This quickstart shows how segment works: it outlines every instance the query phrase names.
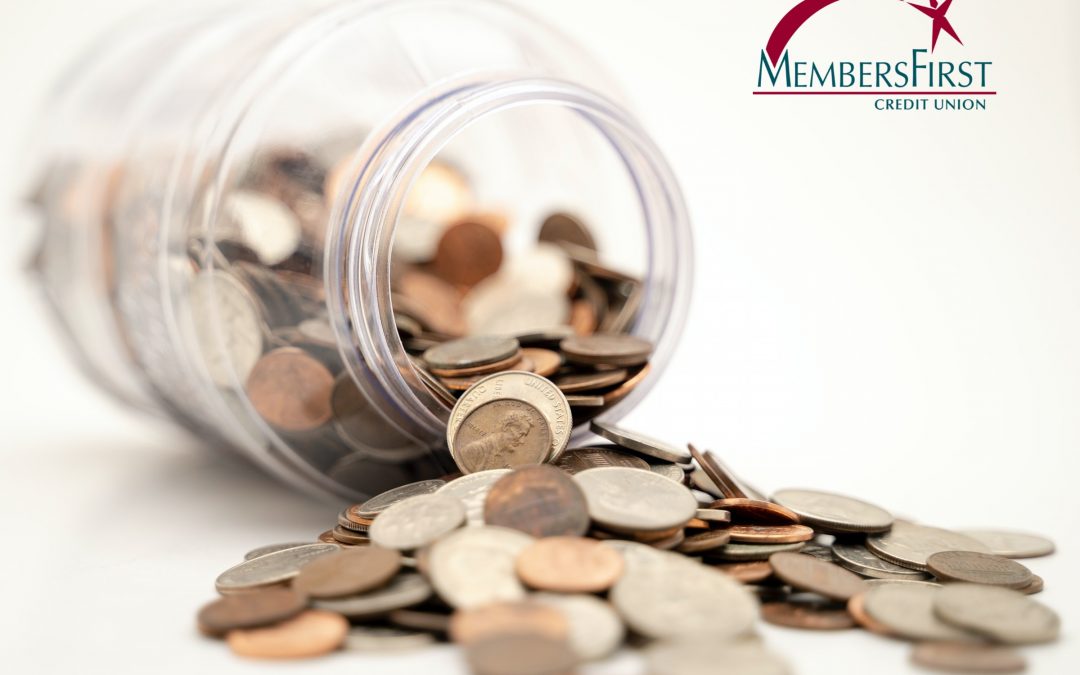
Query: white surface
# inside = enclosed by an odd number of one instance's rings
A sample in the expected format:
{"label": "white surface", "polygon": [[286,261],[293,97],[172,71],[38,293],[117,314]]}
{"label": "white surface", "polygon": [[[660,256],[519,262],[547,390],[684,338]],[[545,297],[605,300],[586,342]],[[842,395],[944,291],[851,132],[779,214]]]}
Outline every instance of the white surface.
{"label": "white surface", "polygon": [[[1058,645],[1027,650],[1034,673],[1070,673],[1077,659],[1078,459],[1080,435],[1080,229],[1075,197],[1080,171],[1080,55],[1073,32],[1080,22],[1080,7],[1064,0],[1019,3],[1009,0],[957,1],[949,15],[973,54],[994,59],[999,96],[985,113],[879,114],[864,100],[766,100],[751,95],[760,47],[793,0],[648,2],[549,0],[525,3],[592,47],[619,76],[681,178],[696,222],[698,265],[695,302],[680,352],[655,392],[628,421],[646,433],[708,445],[763,488],[814,486],[863,496],[906,515],[944,526],[994,526],[1032,529],[1055,537],[1060,553],[1030,564],[1048,583],[1040,599],[1063,613],[1065,636]],[[194,632],[192,613],[211,595],[214,576],[255,545],[313,536],[331,522],[336,511],[198,450],[193,440],[117,409],[75,373],[18,270],[31,238],[9,218],[17,243],[5,247],[0,292],[5,313],[0,484],[4,545],[3,671],[8,672],[273,672],[293,667],[243,663]],[[143,0],[39,0],[8,4],[0,30],[0,75],[6,95],[0,110],[0,184],[7,195],[21,166],[17,152],[47,86],[80,47]],[[907,645],[859,633],[811,634],[763,627],[763,634],[802,673],[909,673]],[[866,28],[873,2],[822,15],[804,44],[834,57],[881,53],[879,34]],[[343,655],[303,666],[311,672],[463,673],[452,649],[384,658]],[[921,46],[930,29],[912,10],[909,23],[889,22],[888,45]],[[596,672],[639,673],[629,659]],[[962,56],[945,37],[938,54]]]}

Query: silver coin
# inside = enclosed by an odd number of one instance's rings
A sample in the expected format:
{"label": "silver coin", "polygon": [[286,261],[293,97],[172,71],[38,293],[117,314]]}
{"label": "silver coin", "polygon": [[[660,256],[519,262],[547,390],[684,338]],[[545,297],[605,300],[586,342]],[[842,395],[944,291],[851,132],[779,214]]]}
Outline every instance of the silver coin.
{"label": "silver coin", "polygon": [[670,479],[681,485],[685,479],[685,473],[680,467],[674,464],[668,464],[663,464],[653,465],[649,468],[652,472]]}
{"label": "silver coin", "polygon": [[1001,587],[966,583],[950,583],[945,585],[935,599],[934,608],[938,616],[953,625],[970,630],[999,642],[1014,645],[1045,643],[1057,639],[1060,631],[1060,618],[1054,611],[1018,591]]}
{"label": "silver coin", "polygon": [[690,461],[692,457],[688,449],[671,445],[646,435],[631,431],[594,419],[590,424],[590,430],[594,433],[603,437],[626,449],[665,461],[676,463],[684,463]]}
{"label": "silver coin", "polygon": [[795,542],[797,543],[779,544],[729,543],[722,547],[708,552],[707,558],[734,562],[766,560],[774,553],[781,552],[797,552],[806,547],[806,542]]}
{"label": "silver coin", "polygon": [[431,543],[461,526],[465,520],[465,508],[459,499],[439,494],[427,494],[408,498],[392,505],[378,515],[367,531],[373,543],[382,547],[405,551],[418,549]]}
{"label": "silver coin", "polygon": [[897,520],[889,532],[869,536],[866,541],[867,548],[876,555],[892,563],[921,571],[927,571],[927,558],[936,552],[957,550],[989,553],[988,548],[976,540],[961,534],[947,530]]}
{"label": "silver coin", "polygon": [[430,646],[437,641],[431,633],[376,626],[353,626],[346,636],[343,648],[347,651],[378,652],[389,652],[413,650]]}
{"label": "silver coin", "polygon": [[794,672],[786,661],[768,650],[757,640],[742,640],[720,643],[683,638],[654,642],[645,649],[644,653],[650,675],[790,675]]}
{"label": "silver coin", "polygon": [[432,368],[449,370],[475,367],[506,360],[514,356],[520,349],[520,345],[515,338],[484,335],[451,340],[425,350],[423,357],[428,366]]}
{"label": "silver coin", "polygon": [[533,537],[518,531],[494,526],[479,526],[459,530],[439,540],[431,547],[428,558],[428,574],[440,597],[449,605],[456,608],[468,608],[499,601],[514,601],[524,599],[526,592],[515,572],[515,562],[519,554],[534,541]]}
{"label": "silver coin", "polygon": [[894,519],[890,513],[870,503],[849,497],[821,491],[798,489],[784,489],[774,493],[772,501],[793,511],[799,515],[801,521],[818,531],[834,533],[857,532],[879,532],[887,530],[892,526]]}
{"label": "silver coin", "polygon": [[586,496],[589,515],[593,520],[607,528],[617,531],[632,532],[664,530],[682,526],[695,516],[699,504],[687,488],[655,473],[624,467],[604,467],[587,470],[572,476]]}
{"label": "silver coin", "polygon": [[423,495],[431,494],[437,491],[445,485],[446,481],[439,479],[434,479],[410,483],[392,489],[375,496],[362,503],[358,510],[358,515],[363,518],[373,518],[392,505],[408,498]]}
{"label": "silver coin", "polygon": [[989,548],[993,554],[1009,558],[1026,558],[1039,557],[1051,554],[1055,551],[1055,543],[1048,538],[1028,533],[997,530],[958,530],[960,533],[979,541]]}
{"label": "silver coin", "polygon": [[257,301],[242,283],[227,273],[219,271],[206,271],[193,279],[187,293],[188,306],[191,316],[191,329],[209,376],[217,387],[227,388],[244,383],[262,354],[264,341],[262,324]]}
{"label": "silver coin", "polygon": [[297,249],[301,241],[302,231],[299,219],[286,205],[267,195],[255,191],[241,190],[232,193],[226,198],[223,209],[224,214],[227,219],[238,226],[242,242],[254,251],[263,264],[272,265],[282,262],[291,256]]}
{"label": "silver coin", "polygon": [[314,607],[335,612],[350,618],[359,619],[380,616],[390,611],[420,604],[430,598],[433,592],[432,586],[422,575],[414,573],[403,573],[398,575],[386,585],[361,595],[329,599],[318,599],[313,602]]}
{"label": "silver coin", "polygon": [[295,543],[285,543],[262,546],[252,550],[245,554],[244,559],[246,561],[272,553],[280,551],[308,545],[313,542],[297,542]]}
{"label": "silver coin", "polygon": [[342,550],[337,544],[315,543],[274,552],[251,559],[234,566],[219,575],[215,582],[216,589],[223,594],[283,582],[296,576],[302,566],[315,559]]}
{"label": "silver coin", "polygon": [[615,610],[609,603],[593,595],[577,594],[536,593],[529,596],[530,599],[558,610],[566,617],[569,625],[568,639],[572,650],[583,660],[592,660],[605,658],[617,650],[622,643],[625,636],[625,627]]}
{"label": "silver coin", "polygon": [[462,309],[470,335],[511,335],[543,333],[558,329],[565,325],[570,313],[570,303],[565,292],[557,293],[530,291],[519,288],[514,280],[507,276],[496,274],[474,287],[462,301]]}
{"label": "silver coin", "polygon": [[835,562],[831,548],[814,541],[809,541],[799,552],[805,555],[808,555],[827,562]]}
{"label": "silver coin", "polygon": [[891,563],[873,554],[862,543],[854,543],[834,542],[831,548],[832,555],[836,562],[846,568],[863,576],[880,579],[919,580],[927,578],[925,573]]}
{"label": "silver coin", "polygon": [[510,473],[510,469],[492,469],[462,476],[449,482],[438,490],[437,494],[453,497],[458,499],[465,505],[467,525],[471,526],[484,525],[483,517],[484,503],[492,485],[505,475]]}
{"label": "silver coin", "polygon": [[936,599],[943,588],[935,585],[911,582],[894,582],[896,583],[870,585],[863,598],[863,608],[874,620],[888,627],[891,632],[906,639],[917,640],[970,641],[978,639],[970,633],[944,622],[935,615],[934,609]]}

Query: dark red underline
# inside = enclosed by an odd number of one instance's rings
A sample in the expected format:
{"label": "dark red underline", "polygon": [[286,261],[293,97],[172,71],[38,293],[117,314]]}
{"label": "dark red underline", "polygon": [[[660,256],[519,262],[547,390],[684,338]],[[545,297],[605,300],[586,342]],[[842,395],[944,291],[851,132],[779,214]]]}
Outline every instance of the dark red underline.
{"label": "dark red underline", "polygon": [[859,95],[868,96],[944,96],[950,95],[963,96],[997,96],[997,91],[900,91],[882,90],[880,91],[753,91],[752,95],[799,96],[828,96],[832,95],[839,96],[855,96]]}

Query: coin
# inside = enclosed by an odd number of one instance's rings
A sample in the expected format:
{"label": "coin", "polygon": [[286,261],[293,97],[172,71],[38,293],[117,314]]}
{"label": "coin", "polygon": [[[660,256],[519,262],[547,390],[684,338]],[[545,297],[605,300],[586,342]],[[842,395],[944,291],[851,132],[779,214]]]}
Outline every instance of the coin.
{"label": "coin", "polygon": [[395,289],[403,296],[409,299],[409,313],[417,317],[424,325],[437,332],[449,335],[462,335],[466,328],[460,304],[460,295],[454,286],[434,275],[410,269],[399,275],[395,281]]}
{"label": "coin", "polygon": [[492,637],[469,644],[464,652],[466,660],[474,675],[556,675],[570,672],[578,660],[565,639],[556,639],[536,634],[518,634]]}
{"label": "coin", "polygon": [[296,542],[294,543],[289,543],[266,545],[252,550],[245,554],[244,559],[245,561],[265,555],[287,549],[308,545],[311,542]]}
{"label": "coin", "polygon": [[686,638],[679,640],[659,641],[649,645],[645,652],[649,675],[752,675],[790,675],[794,672],[783,659],[768,651],[759,642],[743,640],[719,644]]}
{"label": "coin", "polygon": [[461,422],[452,445],[452,454],[459,468],[465,473],[501,468],[513,468],[533,464],[541,464],[550,456],[552,449],[552,431],[546,419],[536,407],[524,401],[511,399],[498,399],[477,406]]}
{"label": "coin", "polygon": [[863,596],[863,607],[868,615],[886,627],[890,634],[913,640],[949,640],[972,641],[977,639],[971,633],[944,622],[936,616],[934,609],[938,598],[943,589],[939,586],[920,582],[895,581],[871,586]]}
{"label": "coin", "polygon": [[1043,578],[1034,574],[1031,583],[1027,586],[1018,590],[1023,593],[1029,595],[1038,593],[1044,590],[1044,582]]}
{"label": "coin", "polygon": [[717,458],[709,451],[702,452],[692,444],[688,444],[689,451],[709,480],[707,486],[712,488],[725,498],[747,498],[747,494],[742,489],[734,478]]}
{"label": "coin", "polygon": [[848,612],[859,626],[870,632],[883,636],[893,636],[891,629],[883,623],[877,621],[866,612],[865,607],[865,597],[866,593],[865,591],[852,597],[848,602],[846,607]]}
{"label": "coin", "polygon": [[585,498],[577,484],[561,470],[546,464],[520,468],[502,477],[491,486],[485,499],[484,520],[487,524],[515,529],[537,537],[565,535],[571,536],[584,534],[588,530],[589,520]]}
{"label": "coin", "polygon": [[452,369],[429,368],[430,372],[446,381],[451,379],[477,377],[483,375],[505,370],[519,370],[531,372],[531,368],[524,365],[525,361],[519,351],[508,358],[488,364],[472,367]]}
{"label": "coin", "polygon": [[347,508],[338,515],[337,526],[356,533],[366,534],[373,519],[361,519],[354,516],[355,520],[349,519],[349,509]]}
{"label": "coin", "polygon": [[764,580],[772,576],[772,568],[767,560],[760,560],[756,561],[721,564],[711,566],[715,569],[731,576],[740,582],[745,583],[756,583]]}
{"label": "coin", "polygon": [[519,355],[520,345],[515,338],[495,336],[474,336],[444,342],[425,351],[422,358],[430,368],[449,370],[466,369],[504,361]]}
{"label": "coin", "polygon": [[314,600],[315,608],[328,610],[355,619],[361,619],[379,616],[391,611],[420,604],[428,599],[433,593],[432,587],[422,575],[413,573],[403,573],[395,577],[386,585],[360,595]]}
{"label": "coin", "polygon": [[962,534],[981,542],[993,553],[1008,558],[1028,558],[1045,556],[1054,552],[1055,546],[1051,540],[1038,535],[1020,532],[992,530],[957,530]]}
{"label": "coin", "polygon": [[534,602],[551,607],[560,612],[567,620],[569,629],[567,637],[571,648],[578,657],[584,660],[594,660],[603,658],[615,652],[625,637],[625,628],[620,618],[609,603],[592,595],[553,593],[534,593],[529,598]]}
{"label": "coin", "polygon": [[294,578],[299,572],[300,568],[316,558],[338,552],[342,549],[336,544],[318,543],[287,549],[257,557],[238,564],[222,573],[215,581],[215,586],[219,592],[226,593],[279,583]]}
{"label": "coin", "polygon": [[687,554],[693,554],[716,549],[727,544],[731,539],[731,533],[726,530],[711,530],[686,537],[676,547],[679,552]]}
{"label": "coin", "polygon": [[388,621],[396,625],[411,629],[427,631],[435,633],[445,633],[449,631],[450,619],[449,615],[436,612],[407,609],[397,609],[390,612],[387,616]]}
{"label": "coin", "polygon": [[462,525],[465,519],[465,508],[461,501],[445,495],[436,493],[411,497],[391,505],[378,516],[369,528],[369,536],[374,544],[387,548],[401,550],[412,550],[425,546]]}
{"label": "coin", "polygon": [[730,523],[731,515],[729,511],[718,509],[705,509],[699,508],[696,512],[696,518],[712,523]]}
{"label": "coin", "polygon": [[798,524],[799,520],[797,514],[782,506],[769,502],[746,498],[724,498],[712,502],[708,508],[719,509],[729,511],[734,522],[747,521],[755,523],[784,525],[785,524]]}
{"label": "coin", "polygon": [[334,541],[342,544],[353,545],[363,545],[369,543],[370,539],[366,531],[360,532],[345,528],[339,525],[331,530],[331,535]]}
{"label": "coin", "polygon": [[864,582],[854,573],[835,564],[802,554],[789,552],[778,552],[769,557],[769,562],[776,576],[789,585],[798,589],[812,592],[833,600],[845,601],[866,589]]}
{"label": "coin", "polygon": [[375,496],[360,504],[348,508],[347,515],[355,522],[361,522],[365,519],[372,519],[392,505],[411,497],[422,495],[431,494],[439,490],[446,485],[446,481],[439,479],[430,479],[406,484],[392,489]]}
{"label": "coin", "polygon": [[893,525],[893,516],[888,512],[872,504],[853,498],[826,492],[801,489],[787,489],[774,492],[772,500],[796,513],[802,522],[821,532],[832,533],[859,532],[880,532],[888,530]]}
{"label": "coin", "polygon": [[449,626],[449,637],[454,642],[464,646],[487,638],[517,634],[540,635],[556,639],[565,639],[569,632],[569,624],[564,614],[549,605],[527,600],[520,601],[497,602],[477,607],[459,609],[452,615]]}
{"label": "coin", "polygon": [[559,345],[567,361],[587,365],[634,366],[641,365],[647,362],[653,351],[653,343],[631,335],[616,333],[595,333],[587,336],[575,335],[565,338]]}
{"label": "coin", "polygon": [[1022,655],[1010,648],[1006,647],[973,643],[945,642],[922,642],[914,646],[911,656],[912,663],[928,668],[953,672],[972,673],[1015,673],[1024,671],[1027,665]]}
{"label": "coin", "polygon": [[490,526],[478,526],[460,530],[440,539],[431,547],[429,555],[429,578],[442,599],[454,608],[473,607],[492,602],[521,600],[527,593],[514,572],[515,561],[520,552],[533,542],[533,538],[516,530]]}
{"label": "coin", "polygon": [[988,554],[965,551],[941,551],[930,556],[927,560],[928,570],[941,581],[959,581],[1000,586],[1016,589],[1027,587],[1033,581],[1033,575],[1029,569],[1021,564],[1004,557]]}
{"label": "coin", "polygon": [[959,550],[981,552],[989,552],[983,544],[969,537],[947,530],[896,520],[891,530],[885,533],[873,535],[867,538],[866,545],[871,552],[892,563],[922,571],[927,570],[927,557],[940,551]]}
{"label": "coin", "polygon": [[427,450],[418,444],[393,425],[374,407],[366,396],[360,391],[351,375],[346,371],[338,376],[333,388],[330,401],[335,429],[345,442],[369,455],[376,454],[392,461],[402,461]]}
{"label": "coin", "polygon": [[445,230],[436,248],[432,269],[439,277],[453,284],[466,287],[475,285],[498,271],[503,262],[503,251],[500,236],[489,227],[481,223],[463,220]]}
{"label": "coin", "polygon": [[774,553],[783,552],[797,552],[806,546],[804,542],[785,544],[766,544],[730,543],[719,549],[708,551],[708,557],[728,561],[749,561],[768,560]]}
{"label": "coin", "polygon": [[562,356],[557,352],[547,349],[531,347],[522,347],[521,354],[523,359],[529,359],[533,364],[533,372],[543,377],[549,377],[557,372],[562,365]]}
{"label": "coin", "polygon": [[928,577],[925,573],[888,562],[871,553],[863,544],[837,541],[832,544],[832,556],[840,565],[862,576],[883,579],[921,580]]}
{"label": "coin", "polygon": [[306,608],[307,600],[303,595],[290,588],[270,587],[222,597],[204,606],[198,613],[197,622],[200,629],[206,634],[220,636],[233,629],[258,627],[286,620],[298,614]]}
{"label": "coin", "polygon": [[689,461],[691,457],[689,451],[642,434],[627,430],[617,426],[594,419],[590,424],[591,431],[624,448],[641,454],[668,462],[681,463]]}
{"label": "coin", "polygon": [[550,536],[534,542],[520,553],[514,566],[520,579],[531,588],[562,593],[598,593],[606,590],[614,584],[622,573],[624,565],[621,555],[614,549],[601,542],[581,537],[559,536]]}
{"label": "coin", "polygon": [[849,613],[844,609],[835,609],[826,603],[816,602],[770,602],[762,604],[761,615],[766,622],[774,625],[809,630],[842,630],[856,627],[856,623]]}
{"label": "coin", "polygon": [[679,465],[665,463],[653,465],[649,467],[652,472],[665,477],[679,484],[684,484],[685,478],[685,473]]}
{"label": "coin", "polygon": [[680,527],[695,516],[697,508],[697,502],[686,488],[656,474],[626,467],[605,467],[591,469],[575,474],[573,478],[585,493],[589,516],[604,527],[617,531],[628,532],[648,532]]}
{"label": "coin", "polygon": [[933,604],[936,615],[950,624],[983,635],[1001,643],[1015,645],[1045,643],[1057,639],[1060,629],[1060,619],[1053,610],[1017,591],[1002,587],[965,583],[950,583],[942,587]]}
{"label": "coin", "polygon": [[732,541],[743,543],[773,543],[778,544],[810,541],[814,536],[814,530],[803,525],[762,525],[734,524],[725,529]]}
{"label": "coin", "polygon": [[339,614],[321,610],[306,610],[296,616],[280,623],[260,628],[232,630],[228,633],[226,639],[230,648],[238,655],[255,658],[273,658],[277,659],[313,657],[337,650],[344,641],[349,629],[348,621]]}
{"label": "coin", "polygon": [[187,293],[188,308],[191,314],[194,337],[209,376],[215,385],[222,388],[232,388],[235,382],[245,382],[263,352],[263,331],[256,300],[245,286],[233,276],[221,271],[206,271],[191,280]]}
{"label": "coin", "polygon": [[347,635],[343,647],[346,651],[377,652],[392,652],[416,649],[429,646],[436,642],[435,637],[429,633],[378,626],[353,626]]}
{"label": "coin", "polygon": [[591,446],[567,450],[555,463],[557,467],[571,474],[575,474],[593,468],[601,467],[618,466],[646,470],[650,470],[650,466],[644,459],[618,451],[617,446]]}
{"label": "coin", "polygon": [[612,387],[626,380],[629,374],[626,369],[614,369],[605,371],[572,373],[561,375],[553,380],[555,385],[566,394],[591,391]]}
{"label": "coin", "polygon": [[321,557],[304,565],[292,583],[294,589],[312,598],[329,598],[361,593],[380,587],[396,575],[401,566],[401,555],[398,551],[372,546],[342,551]]}
{"label": "coin", "polygon": [[249,190],[239,190],[231,193],[224,201],[223,211],[225,218],[239,226],[242,242],[256,252],[260,261],[266,265],[272,265],[282,262],[291,256],[300,244],[301,236],[300,223],[295,214],[284,204],[263,193]]}
{"label": "coin", "polygon": [[263,419],[275,427],[287,431],[305,431],[315,429],[331,419],[331,396],[334,386],[334,377],[321,362],[299,349],[291,347],[282,347],[267,353],[258,360],[247,379],[246,390],[253,406]]}
{"label": "coin", "polygon": [[597,248],[594,238],[587,228],[580,220],[566,213],[554,213],[546,218],[541,225],[538,236],[539,241],[557,244],[568,243],[595,252]]}
{"label": "coin", "polygon": [[492,485],[501,478],[510,473],[510,469],[492,469],[462,476],[450,481],[436,492],[439,494],[459,499],[465,507],[466,511],[467,524],[471,526],[484,524],[483,513],[486,497]]}

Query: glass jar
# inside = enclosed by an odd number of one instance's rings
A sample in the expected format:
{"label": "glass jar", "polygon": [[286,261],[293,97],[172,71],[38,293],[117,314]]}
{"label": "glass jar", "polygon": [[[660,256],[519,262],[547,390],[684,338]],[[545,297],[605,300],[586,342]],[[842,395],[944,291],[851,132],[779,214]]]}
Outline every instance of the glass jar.
{"label": "glass jar", "polygon": [[[412,358],[432,333],[478,332],[475,325],[438,325],[453,297],[409,313],[410,298],[397,288],[402,268],[428,264],[450,221],[469,219],[497,230],[507,254],[476,320],[488,332],[537,333],[567,308],[544,293],[567,265],[535,242],[544,215],[568,211],[589,224],[598,254],[561,246],[577,276],[584,265],[606,284],[600,302],[623,292],[613,325],[656,344],[649,371],[639,373],[639,385],[577,418],[579,437],[589,416],[618,419],[640,399],[663,368],[683,326],[691,278],[691,242],[685,206],[672,173],[653,143],[621,104],[609,77],[582,50],[550,27],[515,8],[484,0],[349,1],[298,6],[267,3],[128,26],[104,42],[65,79],[45,114],[37,157],[41,179],[30,196],[47,226],[33,266],[80,363],[95,381],[129,405],[164,414],[213,444],[234,448],[292,484],[353,499],[454,470],[443,440],[451,403]],[[258,377],[276,377],[287,385],[253,401]],[[482,257],[482,242],[466,238],[455,255]]]}

